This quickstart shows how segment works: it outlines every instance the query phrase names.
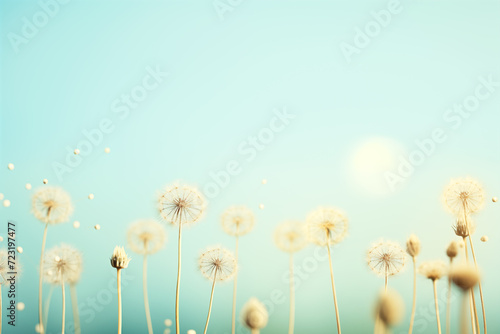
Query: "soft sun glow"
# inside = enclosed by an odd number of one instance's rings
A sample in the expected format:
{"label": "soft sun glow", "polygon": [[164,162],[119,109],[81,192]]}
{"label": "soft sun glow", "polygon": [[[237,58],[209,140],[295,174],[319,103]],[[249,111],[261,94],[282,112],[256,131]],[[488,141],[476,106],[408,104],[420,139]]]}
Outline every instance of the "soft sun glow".
{"label": "soft sun glow", "polygon": [[352,181],[366,193],[373,195],[387,195],[392,191],[387,182],[385,176],[386,172],[393,172],[397,170],[400,161],[399,157],[404,155],[405,151],[402,145],[393,139],[380,137],[373,137],[361,141],[354,149],[349,160],[349,170]]}

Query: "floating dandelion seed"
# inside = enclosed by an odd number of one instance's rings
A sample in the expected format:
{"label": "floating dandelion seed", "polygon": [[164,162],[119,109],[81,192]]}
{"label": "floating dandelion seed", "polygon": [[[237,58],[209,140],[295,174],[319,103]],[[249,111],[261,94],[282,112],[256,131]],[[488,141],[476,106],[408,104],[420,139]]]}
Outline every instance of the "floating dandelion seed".
{"label": "floating dandelion seed", "polygon": [[23,311],[25,308],[25,304],[22,302],[18,302],[16,306],[18,307],[16,308],[20,311]]}
{"label": "floating dandelion seed", "polygon": [[4,194],[2,193],[0,193],[0,200],[3,200],[4,198]]}
{"label": "floating dandelion seed", "polygon": [[187,334],[196,334],[196,331],[191,329],[187,331]]}
{"label": "floating dandelion seed", "polygon": [[7,167],[8,167],[9,170],[14,170],[14,164],[10,163],[9,163]]}
{"label": "floating dandelion seed", "polygon": [[258,334],[262,328],[263,328],[267,325],[269,316],[266,307],[256,298],[251,298],[243,307],[240,317],[242,322],[246,327],[250,329],[252,334]]}
{"label": "floating dandelion seed", "polygon": [[31,190],[32,189],[32,185],[30,183],[26,183],[25,188],[27,190]]}
{"label": "floating dandelion seed", "polygon": [[[255,223],[253,212],[245,206],[231,206],[222,215],[221,220],[221,224],[224,231],[228,234],[236,237],[235,256],[237,263],[238,259],[238,253],[239,237],[246,234],[252,230]],[[233,294],[232,317],[232,334],[236,333],[235,332],[236,306],[237,284],[237,272],[234,277]]]}
{"label": "floating dandelion seed", "polygon": [[406,243],[406,250],[408,254],[412,257],[413,263],[413,299],[411,317],[409,330],[409,334],[411,334],[413,330],[413,326],[416,307],[416,277],[417,269],[416,267],[417,257],[420,252],[421,248],[421,243],[419,238],[415,234],[411,234]]}
{"label": "floating dandelion seed", "polygon": [[265,184],[263,185],[267,184],[267,179],[263,179],[262,182],[262,184]]}
{"label": "floating dandelion seed", "polygon": [[166,239],[165,231],[162,225],[153,220],[141,220],[132,224],[127,231],[127,238],[129,246],[133,252],[144,255],[143,266],[143,294],[148,330],[149,334],[153,333],[147,290],[147,255],[149,255],[157,252],[164,246]]}
{"label": "floating dandelion seed", "polygon": [[260,205],[259,203],[259,207],[262,211],[263,210],[265,206],[263,206],[265,205],[261,203]]}
{"label": "floating dandelion seed", "polygon": [[0,236],[0,242],[3,241],[3,237]]}
{"label": "floating dandelion seed", "polygon": [[484,206],[484,191],[481,185],[476,181],[470,178],[464,178],[460,179],[453,179],[446,188],[443,195],[445,204],[448,210],[455,215],[464,215],[464,210],[467,215],[478,211]]}
{"label": "floating dandelion seed", "polygon": [[371,270],[377,275],[385,277],[385,287],[387,290],[388,277],[396,274],[403,270],[406,260],[406,253],[397,243],[389,241],[379,241],[370,248],[367,253],[367,263]]}
{"label": "floating dandelion seed", "polygon": [[80,222],[78,221],[74,221],[73,223],[73,227],[76,229],[78,229],[80,226]]}
{"label": "floating dandelion seed", "polygon": [[6,199],[3,201],[3,206],[6,207],[10,207],[11,203],[10,200]]}
{"label": "floating dandelion seed", "polygon": [[93,195],[92,193],[88,195],[88,199],[91,200],[95,199],[94,198],[94,193]]}
{"label": "floating dandelion seed", "polygon": [[181,245],[182,227],[184,224],[193,223],[201,219],[205,206],[205,201],[202,195],[197,189],[184,185],[175,185],[171,186],[168,186],[165,191],[161,194],[158,205],[160,215],[167,223],[179,225],[178,250],[178,267],[176,291],[175,316],[176,326],[176,333],[180,334],[179,309],[180,275],[181,273]]}
{"label": "floating dandelion seed", "polygon": [[207,318],[204,331],[204,334],[206,334],[210,318],[213,299],[215,285],[216,281],[224,281],[230,279],[236,274],[237,268],[236,261],[232,253],[225,249],[218,247],[211,248],[201,254],[199,261],[199,267],[201,272],[204,277],[212,281],[213,281],[209,306]]}
{"label": "floating dandelion seed", "polygon": [[107,146],[104,150],[104,151],[106,154],[110,153],[110,148],[108,147]]}
{"label": "floating dandelion seed", "polygon": [[293,253],[302,249],[307,245],[306,228],[305,223],[294,221],[286,221],[277,227],[274,234],[274,240],[277,247],[286,252],[290,253],[289,277],[290,291],[290,301],[289,324],[289,334],[294,333],[295,295],[295,288],[293,270],[294,266],[293,257]]}
{"label": "floating dandelion seed", "polygon": [[80,150],[79,149],[75,149],[74,152],[75,155],[79,155],[80,154]]}
{"label": "floating dandelion seed", "polygon": [[497,197],[493,197],[492,200],[492,202],[497,202],[498,200],[498,198]]}
{"label": "floating dandelion seed", "polygon": [[482,236],[480,240],[483,242],[487,242],[489,239],[487,238],[489,237],[485,235],[483,236]]}
{"label": "floating dandelion seed", "polygon": [[375,312],[377,320],[375,326],[375,331],[377,334],[377,326],[382,326],[383,328],[382,333],[387,332],[387,329],[397,324],[402,320],[404,313],[404,302],[401,296],[396,291],[392,290],[385,291],[381,293],[377,301],[376,308]]}
{"label": "floating dandelion seed", "polygon": [[165,319],[164,323],[166,327],[170,327],[172,324],[172,320],[170,319]]}
{"label": "floating dandelion seed", "polygon": [[167,328],[167,329],[164,330],[164,334],[170,334],[171,332],[171,330]]}
{"label": "floating dandelion seed", "polygon": [[130,261],[131,260],[125,252],[123,247],[116,246],[110,259],[111,266],[117,269],[117,284],[118,306],[118,334],[122,334],[122,303],[121,298],[122,300],[121,293],[121,270],[127,268]]}
{"label": "floating dandelion seed", "polygon": [[19,253],[23,253],[23,248],[19,246],[18,248],[17,246],[17,252]]}
{"label": "floating dandelion seed", "polygon": [[48,184],[48,179],[43,179],[43,184]]}
{"label": "floating dandelion seed", "polygon": [[100,230],[101,228],[102,227],[98,224],[97,223],[94,227],[95,230]]}

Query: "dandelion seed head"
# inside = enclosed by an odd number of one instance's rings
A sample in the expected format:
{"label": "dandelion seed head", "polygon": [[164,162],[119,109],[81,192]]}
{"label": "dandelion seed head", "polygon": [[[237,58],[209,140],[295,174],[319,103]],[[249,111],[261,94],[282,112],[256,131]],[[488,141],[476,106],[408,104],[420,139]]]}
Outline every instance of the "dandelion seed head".
{"label": "dandelion seed head", "polygon": [[35,217],[40,221],[44,223],[53,224],[63,223],[68,221],[73,209],[70,196],[63,189],[55,187],[44,187],[35,192],[32,197],[32,211]]}
{"label": "dandelion seed head", "polygon": [[473,287],[479,282],[480,276],[477,270],[473,267],[469,265],[465,264],[458,264],[460,265],[453,266],[450,271],[449,276],[453,283],[463,290],[465,291]]}
{"label": "dandelion seed head", "polygon": [[232,206],[225,210],[221,217],[221,224],[224,232],[232,236],[241,236],[246,234],[252,230],[255,224],[255,220],[253,212],[248,208],[244,206]]}
{"label": "dandelion seed head", "polygon": [[173,224],[184,224],[193,223],[200,220],[205,209],[205,201],[201,193],[195,188],[185,185],[173,185],[167,187],[160,197],[158,207],[161,217],[167,222]]}
{"label": "dandelion seed head", "polygon": [[267,325],[269,316],[266,307],[256,298],[251,298],[244,306],[242,310],[240,315],[242,323],[248,328],[252,330],[259,330],[263,328]]}
{"label": "dandelion seed head", "polygon": [[60,246],[56,246],[47,251],[43,260],[44,273],[42,274],[45,281],[51,284],[58,284],[67,283],[74,284],[78,282],[81,276],[83,266],[82,255],[78,250],[71,246],[62,243]]}
{"label": "dandelion seed head", "polygon": [[402,271],[406,262],[406,254],[399,244],[391,241],[379,241],[370,248],[367,253],[367,263],[371,270],[376,274],[380,276],[386,276],[384,275],[392,276]]}
{"label": "dandelion seed head", "polygon": [[163,226],[154,220],[140,220],[135,222],[128,228],[127,235],[128,246],[135,253],[144,255],[149,254],[153,254],[157,252],[165,245],[166,239],[166,234]]}
{"label": "dandelion seed head", "polygon": [[457,179],[453,179],[445,189],[443,195],[443,200],[449,212],[458,216],[463,215],[465,212],[466,215],[474,213],[480,210],[484,205],[484,201],[485,197],[483,187],[476,180],[469,178],[461,178]]}
{"label": "dandelion seed head", "polygon": [[428,261],[424,262],[419,266],[418,271],[420,274],[432,280],[438,280],[447,274],[448,268],[448,266],[443,261],[439,260],[435,260],[433,261]]}
{"label": "dandelion seed head", "polygon": [[455,223],[452,227],[456,235],[465,238],[469,236],[469,230],[472,235],[475,232],[476,226],[475,222],[471,219],[469,218],[468,217],[466,223],[463,218],[457,218]]}
{"label": "dandelion seed head", "polygon": [[348,228],[348,218],[341,210],[328,207],[320,207],[309,214],[306,221],[307,223],[308,240],[320,246],[330,245],[339,243],[346,237]]}
{"label": "dandelion seed head", "polygon": [[125,251],[123,247],[117,246],[116,246],[110,259],[111,266],[117,269],[122,269],[127,268],[131,258],[129,258]]}
{"label": "dandelion seed head", "polygon": [[421,244],[420,240],[415,234],[411,234],[406,243],[406,250],[408,254],[412,257],[417,257],[420,252],[421,248]]}
{"label": "dandelion seed head", "polygon": [[278,248],[286,252],[293,253],[298,251],[302,249],[306,246],[308,242],[307,235],[307,229],[305,224],[301,222],[295,221],[286,221],[277,227],[274,233],[274,241]]}
{"label": "dandelion seed head", "polygon": [[204,277],[210,280],[214,280],[214,276],[217,281],[224,281],[229,279],[233,277],[237,270],[237,264],[234,255],[229,251],[223,248],[219,247],[213,247],[202,253],[199,259],[199,266],[200,270]]}
{"label": "dandelion seed head", "polygon": [[385,325],[385,326],[389,327],[393,326],[397,324],[403,319],[404,313],[404,302],[400,294],[395,291],[391,289],[386,292],[382,292],[379,297],[377,302],[376,309],[376,314]]}

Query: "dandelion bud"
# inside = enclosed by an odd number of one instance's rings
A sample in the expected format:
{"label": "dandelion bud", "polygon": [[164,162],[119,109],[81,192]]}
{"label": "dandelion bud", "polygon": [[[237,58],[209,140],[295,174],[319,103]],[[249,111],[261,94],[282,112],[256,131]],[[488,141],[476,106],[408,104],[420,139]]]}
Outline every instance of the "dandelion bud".
{"label": "dandelion bud", "polygon": [[129,263],[131,259],[129,258],[125,252],[123,247],[116,246],[114,250],[113,254],[110,260],[111,264],[111,266],[117,269],[122,269],[127,268]]}
{"label": "dandelion bud", "polygon": [[268,313],[265,307],[259,300],[255,298],[251,298],[244,306],[241,313],[241,317],[243,324],[247,327],[252,330],[259,330],[263,328],[267,325],[268,319]]}
{"label": "dandelion bud", "polygon": [[459,245],[460,244],[456,241],[452,241],[449,245],[446,251],[447,256],[451,259],[452,259],[458,255]]}
{"label": "dandelion bud", "polygon": [[389,327],[394,325],[400,322],[404,314],[404,303],[400,295],[396,291],[390,290],[387,292],[383,292],[378,299],[376,309],[376,313],[385,326]]}
{"label": "dandelion bud", "polygon": [[421,247],[421,243],[419,239],[416,235],[412,234],[411,234],[406,243],[406,250],[408,254],[414,258],[420,253]]}
{"label": "dandelion bud", "polygon": [[455,267],[450,271],[449,276],[453,283],[463,290],[466,291],[471,288],[473,288],[479,281],[480,277],[478,271],[474,268],[468,265],[460,265]]}

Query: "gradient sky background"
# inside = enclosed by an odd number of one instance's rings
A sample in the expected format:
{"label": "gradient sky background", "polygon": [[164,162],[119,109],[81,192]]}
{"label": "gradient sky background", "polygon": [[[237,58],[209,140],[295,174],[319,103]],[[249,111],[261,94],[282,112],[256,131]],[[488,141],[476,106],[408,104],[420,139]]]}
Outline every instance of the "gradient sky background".
{"label": "gradient sky background", "polygon": [[[496,1],[401,1],[401,10],[348,64],[340,49],[341,42],[352,44],[357,30],[374,20],[370,12],[388,9],[388,1],[243,1],[221,19],[210,1],[72,1],[62,5],[40,30],[15,52],[8,34],[21,34],[25,16],[30,21],[42,9],[36,1],[1,1],[0,8],[1,45],[0,192],[13,204],[0,208],[2,227],[10,218],[18,222],[17,235],[24,271],[17,292],[27,308],[18,314],[16,331],[4,325],[4,333],[32,333],[37,322],[38,265],[43,227],[30,213],[31,192],[23,188],[28,181],[36,190],[46,177],[51,185],[60,185],[71,194],[76,208],[72,218],[82,223],[78,230],[71,223],[49,227],[47,249],[64,241],[83,251],[85,270],[78,288],[83,333],[108,333],[116,330],[116,296],[112,287],[116,272],[108,263],[114,245],[126,245],[125,232],[130,223],[140,218],[157,218],[156,201],[158,192],[171,181],[182,180],[204,189],[212,180],[210,173],[221,172],[232,159],[239,162],[241,169],[209,202],[206,217],[183,233],[183,269],[181,291],[181,324],[183,334],[190,328],[202,333],[212,284],[201,276],[195,263],[201,250],[216,243],[234,249],[234,239],[224,234],[219,223],[221,212],[230,205],[243,204],[255,210],[257,222],[254,231],[241,239],[238,309],[252,296],[268,302],[281,291],[286,296],[272,307],[269,324],[263,333],[284,333],[288,326],[287,255],[274,246],[271,233],[284,219],[302,220],[320,204],[342,208],[350,217],[349,236],[333,250],[333,263],[343,332],[364,334],[373,331],[372,306],[384,280],[372,274],[365,264],[365,252],[372,242],[384,238],[404,243],[410,233],[416,233],[424,243],[420,260],[446,259],[444,249],[455,237],[450,226],[454,221],[441,204],[442,190],[452,177],[471,176],[483,183],[486,193],[486,207],[476,218],[475,247],[484,278],[485,299],[490,333],[500,332],[499,303],[500,206],[489,199],[500,194],[499,115],[500,86],[456,129],[443,118],[447,110],[473,94],[482,77],[500,81],[500,3]],[[296,255],[296,266],[306,267],[296,294],[296,333],[331,333],[336,330],[327,259],[315,257],[315,246],[310,246]],[[168,245],[149,260],[149,288],[153,322],[156,333],[164,331],[163,319],[174,317],[177,244],[175,228],[168,227]],[[135,254],[125,274],[130,277],[123,289],[124,333],[146,333],[142,296],[141,257]],[[418,149],[416,141],[428,138],[437,127],[444,130],[447,138],[392,192],[383,178],[384,171],[397,169],[399,160]],[[52,164],[64,161],[85,138],[83,131],[96,129],[104,118],[112,120],[113,128],[71,172],[58,179]],[[169,74],[126,118],[112,111],[112,102],[141,84],[149,66]],[[273,110],[285,109],[295,117],[250,160],[237,149],[265,129],[275,116]],[[230,333],[232,283],[217,285],[209,333]],[[419,277],[416,333],[435,333],[431,282]],[[405,299],[407,316],[394,333],[407,332],[411,302],[412,271],[410,267],[389,282]],[[60,331],[61,292],[57,288],[52,298],[48,333]],[[453,304],[453,317],[458,323],[459,298]],[[100,299],[98,312],[92,312],[90,302]],[[489,243],[478,242],[481,235],[489,235]],[[72,322],[71,309],[67,308],[67,322]],[[7,163],[15,163],[15,171],[7,170]],[[446,285],[444,281],[437,285],[444,294]],[[442,323],[446,311],[441,298]],[[92,202],[86,198],[89,193],[96,194]],[[6,226],[0,233],[5,238]]]}

